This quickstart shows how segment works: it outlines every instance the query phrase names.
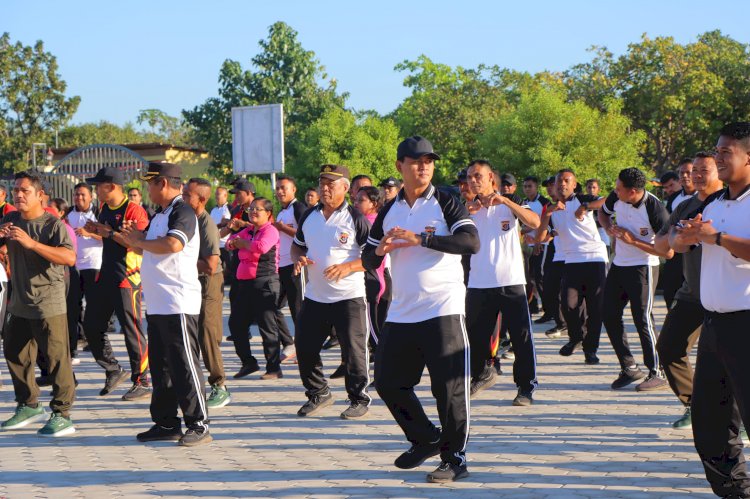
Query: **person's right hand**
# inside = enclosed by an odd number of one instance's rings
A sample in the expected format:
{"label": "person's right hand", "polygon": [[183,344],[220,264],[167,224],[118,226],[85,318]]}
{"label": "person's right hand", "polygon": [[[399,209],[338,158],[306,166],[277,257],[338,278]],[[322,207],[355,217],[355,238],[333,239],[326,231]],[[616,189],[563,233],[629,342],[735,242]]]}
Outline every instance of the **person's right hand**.
{"label": "person's right hand", "polygon": [[294,276],[300,275],[303,267],[314,264],[315,262],[303,255],[299,257],[298,261],[294,265]]}

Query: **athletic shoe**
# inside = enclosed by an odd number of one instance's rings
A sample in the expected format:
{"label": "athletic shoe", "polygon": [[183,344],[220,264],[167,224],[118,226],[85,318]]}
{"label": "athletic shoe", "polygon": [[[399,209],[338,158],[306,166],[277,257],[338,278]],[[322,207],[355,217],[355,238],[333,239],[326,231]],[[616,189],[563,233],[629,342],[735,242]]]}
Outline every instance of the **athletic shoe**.
{"label": "athletic shoe", "polygon": [[139,433],[136,437],[139,442],[163,441],[178,441],[183,435],[179,426],[174,428],[169,428],[154,424],[150,429],[145,432]]}
{"label": "athletic shoe", "polygon": [[515,355],[512,347],[511,346],[508,350],[501,355],[501,359],[506,360],[515,360]]}
{"label": "athletic shoe", "polygon": [[614,390],[620,389],[647,376],[637,366],[633,368],[622,369],[617,379],[611,384],[611,388]]}
{"label": "athletic shoe", "polygon": [[330,391],[331,390],[326,390],[326,392],[310,397],[308,401],[298,410],[297,415],[301,417],[312,416],[318,413],[320,410],[333,404],[334,400]]}
{"label": "athletic shoe", "polygon": [[241,368],[233,377],[237,379],[245,377],[260,370],[260,368],[256,359],[252,358],[247,364],[243,364]]}
{"label": "athletic shoe", "polygon": [[596,365],[600,363],[600,360],[596,354],[597,353],[589,352],[584,352],[585,362],[586,365]]}
{"label": "athletic shoe", "polygon": [[501,365],[500,358],[496,356],[493,360],[493,366],[498,376],[503,374],[501,367]]}
{"label": "athletic shoe", "polygon": [[211,392],[208,398],[206,403],[208,408],[219,408],[223,407],[227,405],[231,402],[231,397],[229,392],[226,386],[212,385]]}
{"label": "athletic shoe", "polygon": [[75,433],[76,430],[71,419],[63,416],[59,413],[55,412],[51,416],[45,425],[37,431],[37,435],[44,437],[60,437],[69,435]]}
{"label": "athletic shoe", "polygon": [[412,469],[417,467],[424,463],[429,458],[439,455],[441,450],[440,437],[435,442],[423,444],[413,444],[407,451],[403,453],[394,461],[394,465],[398,468],[403,469]]}
{"label": "athletic shoe", "polygon": [[555,318],[554,317],[550,315],[545,314],[533,321],[536,324],[542,324],[553,320]]}
{"label": "athletic shoe", "polygon": [[124,380],[129,377],[129,373],[120,368],[116,371],[107,372],[106,377],[105,384],[99,393],[100,396],[104,396],[110,393]]}
{"label": "athletic shoe", "polygon": [[529,406],[533,404],[533,398],[531,393],[526,393],[519,390],[517,396],[513,399],[512,404],[514,406]]}
{"label": "athletic shoe", "polygon": [[668,388],[668,384],[666,380],[662,377],[657,374],[649,374],[647,378],[642,382],[635,387],[635,390],[640,392],[653,391],[663,390]]}
{"label": "athletic shoe", "polygon": [[270,380],[279,379],[283,378],[283,374],[281,370],[273,372],[267,372],[260,376],[259,378],[262,380]]}
{"label": "athletic shoe", "polygon": [[427,475],[427,482],[437,483],[450,482],[465,478],[469,476],[466,464],[458,465],[444,461],[438,466],[438,468]]}
{"label": "athletic shoe", "polygon": [[357,402],[352,402],[350,406],[345,410],[341,413],[340,417],[345,420],[356,419],[360,418],[366,415],[369,409],[367,405],[363,403]]}
{"label": "athletic shoe", "polygon": [[327,341],[323,344],[322,349],[323,350],[328,350],[333,348],[339,346],[339,340],[336,338],[329,337]]}
{"label": "athletic shoe", "polygon": [[50,376],[48,375],[42,375],[36,378],[36,382],[39,387],[44,387],[53,385],[52,384],[52,380]]}
{"label": "athletic shoe", "polygon": [[296,348],[294,343],[283,348],[281,355],[281,363],[287,362],[291,362],[295,360],[297,356],[296,352]]}
{"label": "athletic shoe", "polygon": [[555,326],[544,332],[546,333],[545,334],[548,338],[553,339],[560,338],[563,334],[567,333],[567,328],[558,326]]}
{"label": "athletic shoe", "polygon": [[493,386],[497,381],[497,377],[495,373],[495,369],[487,368],[480,378],[471,381],[470,388],[470,394],[472,397],[478,393]]}
{"label": "athletic shoe", "polygon": [[561,356],[571,356],[577,349],[581,347],[581,342],[577,342],[569,341],[558,351]]}
{"label": "athletic shoe", "polygon": [[338,366],[338,367],[330,376],[329,378],[332,379],[344,378],[346,374],[346,368],[344,364],[343,363]]}
{"label": "athletic shoe", "polygon": [[152,394],[152,388],[139,382],[135,382],[132,386],[122,397],[122,400],[128,401],[132,401],[146,398],[150,398]]}
{"label": "athletic shoe", "polygon": [[206,444],[211,442],[212,438],[207,427],[203,428],[189,428],[179,440],[177,445],[191,447]]}
{"label": "athletic shoe", "polygon": [[688,405],[685,409],[683,416],[674,422],[671,426],[675,429],[682,430],[688,430],[692,428],[691,408]]}
{"label": "athletic shoe", "polygon": [[81,361],[79,357],[76,356],[71,358],[71,365],[75,366],[76,365],[80,365]]}
{"label": "athletic shoe", "polygon": [[0,429],[5,430],[13,430],[22,428],[34,422],[44,420],[47,414],[41,403],[37,403],[37,407],[32,407],[25,404],[18,404],[14,415],[0,425]]}
{"label": "athletic shoe", "polygon": [[541,311],[537,301],[533,300],[529,305],[529,311],[531,315],[535,315],[539,313]]}

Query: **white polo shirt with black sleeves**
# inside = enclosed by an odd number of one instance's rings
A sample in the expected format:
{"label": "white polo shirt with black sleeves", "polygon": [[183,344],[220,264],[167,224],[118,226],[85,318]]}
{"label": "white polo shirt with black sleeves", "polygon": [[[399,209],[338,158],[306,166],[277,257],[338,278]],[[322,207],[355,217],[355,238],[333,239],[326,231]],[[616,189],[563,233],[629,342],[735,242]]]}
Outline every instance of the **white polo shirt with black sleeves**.
{"label": "white polo shirt with black sleeves", "polygon": [[[493,288],[526,284],[523,256],[519,232],[519,222],[512,210],[506,205],[496,205],[488,207],[483,207],[471,216],[479,234],[480,240],[480,247],[479,252],[471,256],[471,267],[468,284],[468,288]],[[531,208],[526,205],[522,205],[526,210]]]}
{"label": "white polo shirt with black sleeves", "polygon": [[[726,248],[712,244],[702,244],[700,284],[701,303],[706,310],[719,313],[727,313],[750,310],[750,262],[732,255]],[[715,230],[750,240],[750,186],[735,199],[730,199],[729,191],[725,189],[722,194],[703,208],[702,220],[711,220]]]}
{"label": "white polo shirt with black sleeves", "polygon": [[575,214],[581,204],[595,201],[601,198],[584,194],[575,194],[565,201],[565,209],[553,212],[551,218],[554,224],[556,235],[555,239],[556,255],[559,250],[563,256],[565,263],[608,262],[608,257],[607,249],[600,236],[591,211],[587,211],[582,220],[578,220]]}
{"label": "white polo shirt with black sleeves", "polygon": [[306,257],[314,262],[306,267],[308,278],[304,291],[305,298],[322,303],[333,303],[344,300],[365,297],[365,280],[359,271],[337,281],[328,280],[324,275],[324,270],[332,265],[359,259],[369,234],[368,220],[345,201],[327,220],[322,213],[323,206],[321,203],[307,210],[302,216],[293,243],[307,250]]}
{"label": "white polo shirt with black sleeves", "polygon": [[[632,204],[620,201],[615,192],[610,193],[602,208],[603,212],[610,216],[616,216],[616,224],[632,233],[634,237],[648,244],[653,244],[656,236],[663,227],[668,224],[669,216],[667,209],[657,197],[645,190],[644,195],[638,203]],[[658,266],[660,262],[659,257],[648,253],[632,245],[620,242],[616,246],[615,255],[612,263],[620,267],[635,266]]]}
{"label": "white polo shirt with black sleeves", "polygon": [[[293,198],[286,208],[281,209],[276,216],[276,221],[283,223],[295,229],[299,228],[299,221],[305,211],[305,206],[300,202]],[[286,267],[293,264],[291,256],[291,245],[293,242],[293,237],[279,230],[280,243],[279,248],[279,258],[278,267]]]}
{"label": "white polo shirt with black sleeves", "polygon": [[[420,246],[411,246],[391,251],[392,301],[388,310],[386,321],[396,323],[416,323],[443,316],[465,314],[465,301],[466,289],[463,282],[463,270],[460,254],[451,254]],[[403,190],[381,209],[372,227],[368,244],[377,247],[386,233],[397,226],[417,234],[431,233],[435,236],[445,236],[470,229],[476,233],[475,223],[469,216],[467,209],[454,197],[430,185],[410,207],[403,195]]]}
{"label": "white polo shirt with black sleeves", "polygon": [[146,240],[154,240],[160,237],[174,237],[183,244],[183,249],[177,253],[157,254],[144,250],[141,271],[144,298],[148,315],[172,315],[176,314],[199,315],[201,304],[201,286],[198,278],[197,263],[200,247],[197,218],[192,208],[183,202],[182,197],[178,195],[166,209],[158,213],[153,217],[147,230]]}
{"label": "white polo shirt with black sleeves", "polygon": [[[533,200],[526,198],[523,201],[522,205],[530,209],[539,216],[541,217],[543,213],[545,208],[551,201],[540,194],[538,194],[536,198]],[[538,230],[533,230],[527,233],[527,234],[534,238],[538,235]],[[526,246],[532,247],[536,244],[532,243]],[[540,243],[545,245],[548,243]],[[481,230],[480,233],[481,236]]]}
{"label": "white polo shirt with black sleeves", "polygon": [[686,194],[683,188],[673,199],[671,205],[671,210],[674,211],[680,204],[686,200],[691,198],[697,194],[697,190],[691,194]]}

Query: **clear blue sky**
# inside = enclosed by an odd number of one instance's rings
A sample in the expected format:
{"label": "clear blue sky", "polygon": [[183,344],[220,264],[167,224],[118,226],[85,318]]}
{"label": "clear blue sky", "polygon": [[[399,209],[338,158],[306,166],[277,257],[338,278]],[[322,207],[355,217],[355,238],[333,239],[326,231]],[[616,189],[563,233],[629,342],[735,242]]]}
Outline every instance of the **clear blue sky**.
{"label": "clear blue sky", "polygon": [[280,19],[295,28],[304,47],[314,51],[343,91],[350,92],[349,106],[360,109],[374,109],[382,113],[391,112],[408,93],[402,85],[403,76],[392,69],[398,62],[425,54],[436,61],[455,66],[473,67],[482,63],[528,71],[563,70],[590,57],[586,49],[592,45],[604,45],[618,55],[645,33],[651,36],[672,36],[684,44],[705,31],[717,29],[744,43],[750,42],[750,3],[742,1],[722,2],[658,0],[505,2],[499,1],[310,1],[162,0],[118,2],[87,1],[39,2],[4,0],[0,15],[0,31],[9,31],[12,39],[31,45],[39,38],[58,59],[60,72],[68,84],[68,95],[81,95],[82,101],[73,123],[104,120],[120,123],[134,121],[139,109],[158,108],[175,115],[216,95],[218,70],[225,59],[239,60],[247,69],[270,25]]}

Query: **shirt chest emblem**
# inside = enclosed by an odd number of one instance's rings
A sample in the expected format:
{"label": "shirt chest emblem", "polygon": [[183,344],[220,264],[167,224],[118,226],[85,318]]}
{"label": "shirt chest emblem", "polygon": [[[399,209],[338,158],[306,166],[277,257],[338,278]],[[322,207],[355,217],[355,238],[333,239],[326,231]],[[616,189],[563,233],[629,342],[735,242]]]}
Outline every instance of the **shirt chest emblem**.
{"label": "shirt chest emblem", "polygon": [[350,237],[349,233],[345,231],[342,231],[338,233],[338,242],[343,245],[347,243]]}
{"label": "shirt chest emblem", "polygon": [[505,220],[501,221],[501,227],[503,231],[509,231],[511,226],[510,221],[508,220]]}
{"label": "shirt chest emblem", "polygon": [[646,236],[649,234],[649,229],[643,227],[639,229],[640,233],[640,235],[645,237]]}

